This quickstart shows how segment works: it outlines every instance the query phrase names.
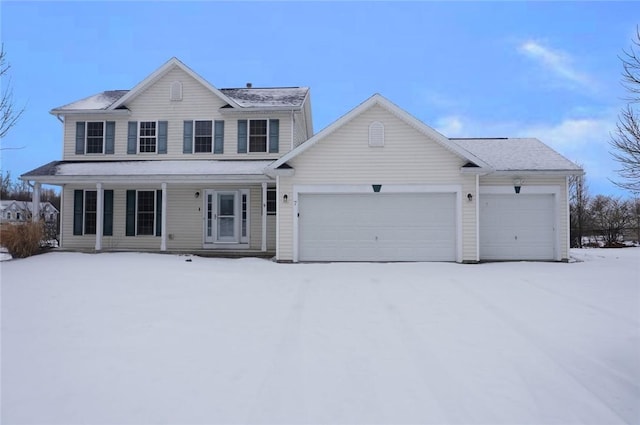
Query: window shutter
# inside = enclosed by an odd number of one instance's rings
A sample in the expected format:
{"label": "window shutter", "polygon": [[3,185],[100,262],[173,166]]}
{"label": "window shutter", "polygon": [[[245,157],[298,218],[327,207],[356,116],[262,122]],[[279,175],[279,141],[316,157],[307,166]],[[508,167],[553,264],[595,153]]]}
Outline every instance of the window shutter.
{"label": "window shutter", "polygon": [[224,149],[224,121],[214,121],[214,154],[222,154]]}
{"label": "window shutter", "polygon": [[137,121],[128,121],[128,135],[127,154],[137,154],[137,136],[138,128]]}
{"label": "window shutter", "polygon": [[78,155],[83,155],[85,152],[85,122],[81,121],[76,122],[76,140],[75,153]]}
{"label": "window shutter", "polygon": [[279,119],[269,119],[269,153],[278,153],[279,149]]}
{"label": "window shutter", "polygon": [[126,193],[126,236],[135,236],[135,223],[136,201],[136,190],[127,190]]}
{"label": "window shutter", "polygon": [[83,231],[83,200],[84,194],[83,190],[74,190],[74,210],[73,231],[73,235],[82,235]]}
{"label": "window shutter", "polygon": [[156,236],[161,236],[162,234],[162,227],[161,229],[162,223],[162,190],[157,190],[156,193]]}
{"label": "window shutter", "polygon": [[113,236],[113,190],[104,190],[104,197],[103,220],[103,236]]}
{"label": "window shutter", "polygon": [[167,142],[168,122],[166,121],[158,121],[158,154],[167,154]]}
{"label": "window shutter", "polygon": [[115,121],[106,121],[105,140],[105,154],[114,154],[114,150],[115,128]]}
{"label": "window shutter", "polygon": [[184,121],[183,142],[183,154],[191,154],[193,151],[192,143],[193,145],[193,121]]}
{"label": "window shutter", "polygon": [[247,153],[247,140],[248,136],[247,131],[247,120],[238,120],[238,138],[237,153]]}

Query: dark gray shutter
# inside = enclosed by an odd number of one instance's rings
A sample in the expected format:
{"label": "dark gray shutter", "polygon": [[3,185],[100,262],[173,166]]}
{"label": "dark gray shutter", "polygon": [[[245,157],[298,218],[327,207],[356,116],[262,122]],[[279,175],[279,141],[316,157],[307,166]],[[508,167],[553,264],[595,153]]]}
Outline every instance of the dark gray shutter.
{"label": "dark gray shutter", "polygon": [[217,121],[217,119],[214,123],[214,154],[222,154],[224,149],[224,121]]}
{"label": "dark gray shutter", "polygon": [[137,134],[138,128],[137,121],[128,121],[128,137],[127,150],[127,154],[137,154]]}
{"label": "dark gray shutter", "polygon": [[105,154],[114,154],[115,132],[115,121],[106,121],[105,140]]}
{"label": "dark gray shutter", "polygon": [[73,231],[73,235],[83,235],[83,206],[84,190],[74,190],[74,210]]}
{"label": "dark gray shutter", "polygon": [[279,153],[279,119],[269,119],[269,153]]}
{"label": "dark gray shutter", "polygon": [[247,141],[248,137],[247,128],[247,120],[238,120],[238,138],[237,153],[247,153]]}
{"label": "dark gray shutter", "polygon": [[156,193],[156,236],[161,236],[162,234],[162,190],[157,190]]}
{"label": "dark gray shutter", "polygon": [[193,121],[184,121],[183,140],[183,154],[191,154],[193,151]]}
{"label": "dark gray shutter", "polygon": [[112,236],[113,234],[113,190],[104,190],[103,220],[103,236]]}
{"label": "dark gray shutter", "polygon": [[167,154],[167,141],[168,121],[158,121],[158,154]]}
{"label": "dark gray shutter", "polygon": [[126,236],[135,236],[135,224],[136,200],[136,190],[127,190],[126,193]]}
{"label": "dark gray shutter", "polygon": [[84,155],[85,151],[85,122],[79,120],[76,124],[76,140],[75,153],[78,155]]}

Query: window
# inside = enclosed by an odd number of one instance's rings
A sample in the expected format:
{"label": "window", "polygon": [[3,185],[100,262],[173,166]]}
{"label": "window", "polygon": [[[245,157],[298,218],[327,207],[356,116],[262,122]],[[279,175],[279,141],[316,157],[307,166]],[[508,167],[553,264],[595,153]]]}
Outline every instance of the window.
{"label": "window", "polygon": [[17,221],[18,220],[21,220],[22,218],[21,214],[19,211],[16,216]]}
{"label": "window", "polygon": [[152,153],[156,152],[156,122],[147,122],[143,121],[139,123],[139,153]]}
{"label": "window", "polygon": [[266,208],[267,206],[267,215],[275,215],[276,213],[276,201],[277,201],[276,197],[277,195],[276,188],[268,188],[267,191]]}
{"label": "window", "polygon": [[7,212],[6,215],[7,219],[11,219],[11,212]]}
{"label": "window", "polygon": [[267,152],[268,128],[268,120],[249,120],[249,152]]}
{"label": "window", "polygon": [[86,133],[86,154],[99,154],[103,153],[104,141],[104,122],[87,122]]}
{"label": "window", "polygon": [[137,191],[137,212],[136,216],[137,230],[137,235],[155,235],[155,191]]}
{"label": "window", "polygon": [[194,153],[208,152],[208,153],[212,152],[213,128],[212,121],[195,121],[194,144]]}
{"label": "window", "polygon": [[84,222],[84,234],[96,234],[97,205],[97,191],[85,191],[85,199]]}

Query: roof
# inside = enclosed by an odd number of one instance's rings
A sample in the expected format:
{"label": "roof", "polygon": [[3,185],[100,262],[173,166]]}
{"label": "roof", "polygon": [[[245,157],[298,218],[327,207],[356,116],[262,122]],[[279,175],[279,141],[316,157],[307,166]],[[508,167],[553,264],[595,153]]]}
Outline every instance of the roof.
{"label": "roof", "polygon": [[[0,210],[4,210],[14,204],[19,207],[26,207],[30,212],[32,209],[32,201],[6,200],[0,200]],[[39,203],[41,211],[48,207],[58,212],[58,211],[49,201],[44,201]]]}
{"label": "roof", "polygon": [[578,172],[582,171],[580,167],[537,139],[533,138],[524,138],[460,139],[452,138],[451,141],[470,153],[481,158],[496,171],[574,171]]}
{"label": "roof", "polygon": [[309,87],[273,87],[271,88],[230,88],[220,89],[220,91],[236,102],[240,107],[301,107],[309,91]]}
{"label": "roof", "polygon": [[183,178],[189,179],[202,178],[214,178],[227,179],[235,177],[240,178],[247,178],[254,177],[260,179],[265,179],[263,169],[273,160],[132,160],[127,161],[55,161],[23,174],[20,178],[38,181],[46,181],[57,182],[73,180],[87,180],[100,179],[106,182],[110,180],[120,180],[124,181],[140,179],[146,181],[155,177],[169,181],[176,180]]}
{"label": "roof", "polygon": [[109,90],[85,98],[54,109],[53,111],[73,111],[96,110],[107,110],[112,105],[126,94],[128,93],[128,90]]}
{"label": "roof", "polygon": [[141,93],[167,73],[176,67],[182,70],[224,101],[232,108],[293,107],[297,108],[302,106],[309,91],[309,87],[282,87],[260,88],[237,88],[217,89],[212,85],[176,58],[172,58],[130,90],[113,90],[105,91],[71,103],[52,109],[51,113],[111,111],[122,109],[125,103],[134,98]]}

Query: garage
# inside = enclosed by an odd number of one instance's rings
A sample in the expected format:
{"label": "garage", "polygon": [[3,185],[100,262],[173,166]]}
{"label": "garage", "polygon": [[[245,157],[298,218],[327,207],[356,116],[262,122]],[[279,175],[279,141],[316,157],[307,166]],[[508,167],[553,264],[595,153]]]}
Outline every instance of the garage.
{"label": "garage", "polygon": [[347,194],[302,194],[298,195],[298,245],[300,261],[456,261],[456,193],[369,193]]}
{"label": "garage", "polygon": [[481,194],[480,199],[479,218],[480,260],[554,260],[556,256],[555,249],[556,241],[555,198],[553,194]]}

